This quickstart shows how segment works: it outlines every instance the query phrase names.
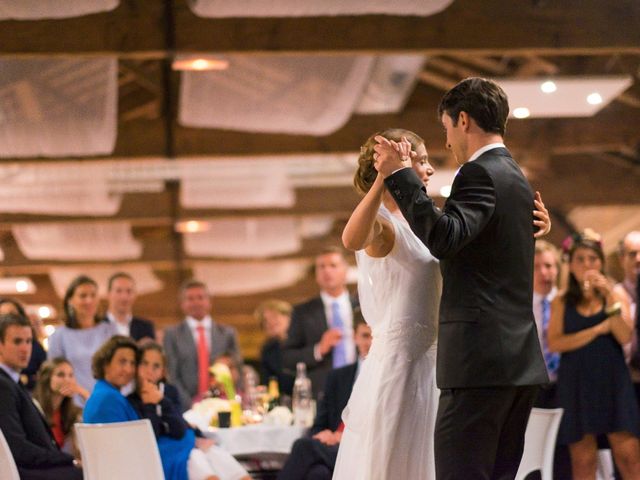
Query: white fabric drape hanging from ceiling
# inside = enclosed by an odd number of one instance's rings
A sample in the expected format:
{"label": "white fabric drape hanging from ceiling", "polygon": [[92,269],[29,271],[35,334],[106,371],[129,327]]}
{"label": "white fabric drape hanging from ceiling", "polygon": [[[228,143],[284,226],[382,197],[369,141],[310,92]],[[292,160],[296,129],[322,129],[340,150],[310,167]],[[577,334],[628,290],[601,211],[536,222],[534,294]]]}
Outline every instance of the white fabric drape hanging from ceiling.
{"label": "white fabric drape hanging from ceiling", "polygon": [[56,19],[73,17],[113,10],[119,5],[120,0],[0,0],[0,20],[10,19],[23,20]]}
{"label": "white fabric drape hanging from ceiling", "polygon": [[73,279],[80,275],[86,275],[95,280],[99,288],[99,295],[103,297],[106,296],[109,277],[113,274],[120,271],[128,273],[135,281],[137,294],[142,295],[159,291],[163,289],[163,282],[157,278],[150,265],[142,264],[121,264],[117,265],[93,265],[71,266],[58,266],[49,268],[49,277],[58,296],[63,298],[66,290]]}
{"label": "white fabric drape hanging from ceiling", "polygon": [[379,14],[425,16],[436,14],[449,6],[454,0],[395,0],[391,3],[387,0],[326,0],[320,1],[306,0],[238,0],[234,1],[222,0],[190,0],[189,5],[195,14],[204,17],[285,17],[318,16],[359,15]]}
{"label": "white fabric drape hanging from ceiling", "polygon": [[97,221],[70,223],[55,222],[49,223],[14,225],[11,230],[21,252],[28,258],[34,260],[64,260],[75,261],[80,260],[95,261],[136,259],[142,255],[142,244],[132,236],[130,223],[123,221]]}
{"label": "white fabric drape hanging from ceiling", "polygon": [[183,72],[180,88],[179,122],[186,127],[228,129],[255,132],[286,133],[292,134],[327,135],[342,127],[349,119],[369,79],[374,57],[370,55],[353,56],[309,55],[271,55],[259,56],[235,55],[229,57],[229,68],[223,71]]}
{"label": "white fabric drape hanging from ceiling", "polygon": [[310,267],[310,262],[306,260],[293,259],[275,260],[249,262],[195,262],[192,268],[194,277],[204,282],[213,296],[225,296],[246,295],[269,291],[290,286],[296,283],[305,277]]}
{"label": "white fabric drape hanging from ceiling", "polygon": [[295,204],[295,191],[288,177],[286,165],[279,161],[249,162],[236,161],[232,163],[228,162],[211,162],[207,170],[203,170],[201,175],[185,175],[182,179],[180,193],[180,204],[186,208],[262,208],[266,207],[289,208]]}
{"label": "white fabric drape hanging from ceiling", "polygon": [[117,82],[118,64],[116,56],[95,58],[14,59],[0,58],[0,157],[48,157],[106,155],[112,153],[115,145],[117,126]]}
{"label": "white fabric drape hanging from ceiling", "polygon": [[333,226],[333,218],[323,216],[313,216],[305,217],[301,220],[292,216],[267,216],[263,217],[218,219],[208,221],[209,230],[195,233],[187,233],[183,234],[185,254],[194,257],[262,258],[295,253],[301,249],[303,239],[327,235]]}

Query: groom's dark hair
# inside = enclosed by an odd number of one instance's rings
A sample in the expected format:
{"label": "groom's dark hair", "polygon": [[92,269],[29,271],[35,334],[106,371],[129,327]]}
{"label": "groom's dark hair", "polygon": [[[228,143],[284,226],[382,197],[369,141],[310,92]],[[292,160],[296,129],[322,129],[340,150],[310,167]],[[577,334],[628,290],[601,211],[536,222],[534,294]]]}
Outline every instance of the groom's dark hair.
{"label": "groom's dark hair", "polygon": [[494,133],[505,136],[507,119],[509,112],[508,98],[503,89],[493,81],[477,77],[471,77],[460,82],[444,95],[438,107],[438,116],[440,121],[444,112],[452,119],[453,126],[457,125],[460,112],[464,111],[476,122],[481,129],[488,133]]}

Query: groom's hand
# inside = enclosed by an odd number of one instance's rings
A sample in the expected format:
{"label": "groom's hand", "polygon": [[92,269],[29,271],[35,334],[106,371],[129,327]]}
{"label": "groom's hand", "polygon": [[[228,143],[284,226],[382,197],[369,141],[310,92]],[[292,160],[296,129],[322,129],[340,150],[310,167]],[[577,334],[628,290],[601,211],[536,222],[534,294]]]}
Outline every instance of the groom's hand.
{"label": "groom's hand", "polygon": [[410,144],[406,142],[409,146],[409,152],[406,152],[405,141],[399,143],[389,140],[379,135],[374,138],[378,143],[374,147],[374,166],[381,175],[386,178],[396,171],[405,167],[411,167],[410,156]]}

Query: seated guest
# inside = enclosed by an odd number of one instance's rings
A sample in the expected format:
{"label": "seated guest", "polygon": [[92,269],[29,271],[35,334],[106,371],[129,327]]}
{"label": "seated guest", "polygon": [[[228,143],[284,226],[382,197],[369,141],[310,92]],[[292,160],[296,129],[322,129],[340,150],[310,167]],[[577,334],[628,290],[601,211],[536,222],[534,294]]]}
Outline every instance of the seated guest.
{"label": "seated guest", "polygon": [[291,453],[278,477],[279,480],[327,480],[331,479],[342,434],[342,428],[341,415],[348,402],[361,363],[369,352],[372,340],[370,327],[366,324],[357,309],[354,313],[355,332],[354,339],[359,356],[357,362],[331,371],[327,378],[323,397],[319,402],[317,414],[311,431],[312,437],[299,439],[294,443]]}
{"label": "seated guest", "polygon": [[[36,380],[36,375],[42,363],[46,360],[47,356],[46,352],[37,338],[35,330],[32,325],[33,334],[32,353],[28,365],[21,373],[21,380],[30,391],[34,388]],[[28,317],[22,305],[14,299],[6,298],[0,298],[0,314],[7,314],[11,313],[16,314],[28,319]]]}
{"label": "seated guest", "polygon": [[83,478],[82,471],[74,465],[75,461],[72,455],[60,451],[46,422],[32,401],[28,393],[19,380],[21,370],[27,366],[31,353],[33,332],[29,320],[17,314],[0,315],[0,428],[7,441],[22,480],[79,480]]}
{"label": "seated guest", "polygon": [[[165,375],[166,361],[162,347],[154,342],[147,342],[140,347],[137,374],[137,390],[127,397],[142,418],[148,418],[152,423],[156,437],[166,435],[175,438],[181,438],[187,429],[191,428],[182,417],[177,407],[178,395],[177,388],[166,382]],[[221,448],[214,445],[212,440],[204,438],[200,432],[196,431],[196,448],[192,450],[188,465],[188,475],[190,479],[199,479],[210,478],[214,476],[222,480],[250,480],[249,475],[239,463],[227,452]]]}
{"label": "seated guest", "polygon": [[[105,342],[96,352],[93,357],[92,364],[93,373],[97,381],[91,395],[86,403],[83,415],[85,423],[110,423],[137,420],[141,418],[133,407],[121,393],[120,389],[127,385],[134,379],[136,370],[136,357],[138,350],[136,343],[128,337],[116,335]],[[191,451],[195,443],[194,433],[188,429],[180,440],[163,435],[157,437],[159,451],[166,480],[187,480],[187,462]]]}
{"label": "seated guest", "polygon": [[290,372],[284,372],[282,364],[282,344],[286,339],[291,317],[292,307],[289,303],[278,300],[269,300],[260,304],[254,312],[254,316],[259,323],[266,336],[266,340],[261,349],[260,380],[262,385],[267,385],[271,377],[277,378],[281,394],[291,395],[294,381],[294,375]]}
{"label": "seated guest", "polygon": [[33,396],[38,402],[51,429],[57,445],[64,451],[79,457],[79,452],[76,445],[73,426],[77,422],[82,420],[82,411],[73,401],[73,395],[80,395],[85,401],[89,396],[89,392],[79,386],[75,379],[73,368],[65,358],[56,358],[43,364],[39,370],[38,377]]}
{"label": "seated guest", "polygon": [[[115,329],[111,324],[101,321],[97,314],[99,301],[97,283],[87,276],[81,275],[73,280],[66,291],[63,302],[63,310],[65,325],[57,328],[49,339],[48,359],[59,357],[66,358],[73,366],[76,378],[81,387],[89,391],[93,388],[95,381],[91,373],[91,359],[93,355],[103,343],[115,333]],[[85,401],[77,394],[73,400],[81,407]]]}
{"label": "seated guest", "polygon": [[132,276],[124,272],[117,272],[110,277],[108,281],[108,287],[107,298],[108,304],[106,316],[106,320],[113,324],[118,334],[130,337],[137,341],[144,338],[155,339],[155,328],[152,322],[146,319],[139,317],[133,315],[133,306],[136,299],[136,289],[135,282]]}

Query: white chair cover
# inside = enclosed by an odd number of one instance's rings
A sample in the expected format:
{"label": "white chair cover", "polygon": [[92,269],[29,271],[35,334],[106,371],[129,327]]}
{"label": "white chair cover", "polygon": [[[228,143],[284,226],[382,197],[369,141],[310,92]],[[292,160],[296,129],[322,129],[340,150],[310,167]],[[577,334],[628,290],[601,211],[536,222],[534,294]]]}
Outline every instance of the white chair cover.
{"label": "white chair cover", "polygon": [[284,17],[317,16],[358,15],[378,14],[401,15],[428,16],[440,12],[449,6],[454,0],[396,0],[392,2],[385,0],[325,0],[321,1],[305,0],[239,0],[235,1],[221,0],[191,0],[189,4],[195,14],[204,17]]}
{"label": "white chair cover", "polygon": [[541,470],[541,480],[552,480],[553,476],[553,463],[557,434],[563,412],[562,408],[554,409],[549,409],[533,408],[530,415],[525,434],[525,438],[524,451],[518,471],[515,478],[517,480],[522,480],[532,471]]}
{"label": "white chair cover", "polygon": [[117,106],[117,57],[112,56],[96,58],[58,58],[0,59],[0,157],[48,157],[106,155],[112,153],[116,140]]}
{"label": "white chair cover", "polygon": [[113,10],[120,4],[119,0],[0,0],[0,20],[10,19],[23,20],[32,20],[62,18],[66,18]]}
{"label": "white chair cover", "polygon": [[4,480],[20,480],[19,474],[13,456],[4,436],[0,429],[0,478]]}
{"label": "white chair cover", "polygon": [[92,424],[76,423],[75,428],[82,458],[84,478],[94,480],[132,479],[139,480],[165,480],[159,452],[151,424],[148,419],[134,421],[103,424]]}

